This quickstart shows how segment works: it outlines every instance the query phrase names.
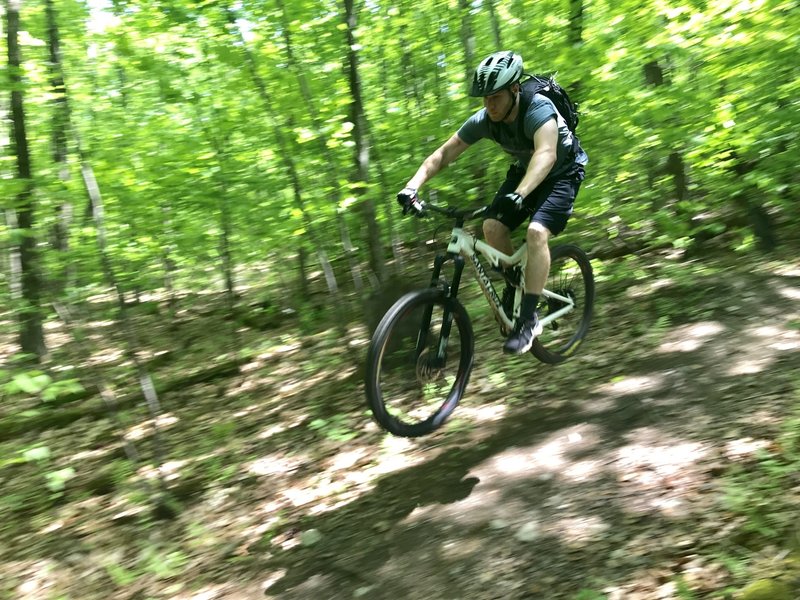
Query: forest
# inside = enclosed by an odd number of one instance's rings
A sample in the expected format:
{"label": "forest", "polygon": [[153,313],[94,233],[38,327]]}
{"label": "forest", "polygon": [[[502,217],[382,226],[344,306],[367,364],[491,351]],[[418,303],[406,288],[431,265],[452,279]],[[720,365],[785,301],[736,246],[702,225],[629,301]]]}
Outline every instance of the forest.
{"label": "forest", "polygon": [[[0,10],[0,201],[0,598],[58,600],[130,599],[227,600],[269,598],[665,600],[694,599],[790,600],[800,597],[800,176],[800,0],[392,0],[3,0]],[[467,93],[476,64],[501,48],[521,53],[527,74],[553,75],[579,107],[578,136],[590,159],[570,224],[552,243],[575,243],[589,255],[597,286],[592,326],[581,350],[557,367],[502,354],[496,325],[476,284],[465,274],[462,299],[475,328],[475,362],[467,393],[451,419],[436,433],[415,440],[391,436],[373,422],[364,399],[365,353],[382,314],[405,292],[428,285],[434,256],[446,248],[451,221],[404,217],[395,197],[424,160],[482,104]],[[510,163],[503,151],[483,140],[419,191],[426,201],[464,208],[489,204]]]}

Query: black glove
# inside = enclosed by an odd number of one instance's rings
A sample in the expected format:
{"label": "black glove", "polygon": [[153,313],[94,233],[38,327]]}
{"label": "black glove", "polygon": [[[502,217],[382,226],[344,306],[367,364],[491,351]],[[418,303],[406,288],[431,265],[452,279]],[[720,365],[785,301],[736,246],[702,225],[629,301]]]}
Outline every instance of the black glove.
{"label": "black glove", "polygon": [[417,189],[406,187],[398,193],[397,198],[398,203],[402,206],[404,215],[411,213],[412,214],[419,217],[423,216],[425,205],[419,198],[417,194]]}
{"label": "black glove", "polygon": [[519,193],[515,192],[511,192],[504,196],[504,202],[508,205],[513,205],[518,210],[522,210],[524,207],[524,198]]}
{"label": "black glove", "polygon": [[501,196],[496,196],[491,206],[490,211],[497,219],[502,218],[503,214],[508,214],[525,208],[523,204],[524,200],[522,196],[516,192],[512,192]]}

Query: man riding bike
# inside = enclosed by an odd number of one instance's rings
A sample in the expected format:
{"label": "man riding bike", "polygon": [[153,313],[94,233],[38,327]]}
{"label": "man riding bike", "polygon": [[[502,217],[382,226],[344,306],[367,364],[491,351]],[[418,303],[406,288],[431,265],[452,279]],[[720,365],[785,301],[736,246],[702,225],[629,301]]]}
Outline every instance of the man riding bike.
{"label": "man riding bike", "polygon": [[[494,141],[515,159],[496,194],[483,223],[483,231],[488,244],[508,255],[514,254],[510,233],[528,218],[525,287],[519,317],[502,348],[507,354],[520,354],[528,351],[541,331],[536,310],[550,268],[549,238],[562,232],[572,212],[574,201],[584,177],[584,170],[588,157],[551,100],[540,93],[526,99],[521,92],[520,81],[523,75],[522,57],[510,50],[490,54],[476,67],[469,95],[483,98],[484,107],[467,119],[457,132],[423,161],[416,173],[397,196],[404,213],[423,214],[424,205],[418,196],[419,188],[476,142],[484,138]],[[508,286],[503,294],[504,307],[513,299],[513,287]]]}

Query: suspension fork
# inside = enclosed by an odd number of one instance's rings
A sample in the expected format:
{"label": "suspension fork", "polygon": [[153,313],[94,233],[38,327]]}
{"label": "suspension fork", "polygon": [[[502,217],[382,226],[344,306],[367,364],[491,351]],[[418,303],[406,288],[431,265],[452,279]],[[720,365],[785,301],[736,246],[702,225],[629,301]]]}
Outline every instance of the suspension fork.
{"label": "suspension fork", "polygon": [[[454,263],[454,273],[449,284],[445,283],[445,292],[449,298],[456,299],[465,263],[464,259],[459,255],[447,254],[449,255],[436,255],[431,280],[431,287],[437,287],[440,283],[439,279],[442,267],[445,262],[452,259]],[[453,315],[449,307],[445,304],[442,320],[442,326],[440,330],[436,358],[430,361],[430,366],[436,368],[444,365],[446,361],[446,350],[452,325]],[[418,336],[415,356],[419,357],[426,347],[433,307],[431,304],[425,308],[422,319]]]}

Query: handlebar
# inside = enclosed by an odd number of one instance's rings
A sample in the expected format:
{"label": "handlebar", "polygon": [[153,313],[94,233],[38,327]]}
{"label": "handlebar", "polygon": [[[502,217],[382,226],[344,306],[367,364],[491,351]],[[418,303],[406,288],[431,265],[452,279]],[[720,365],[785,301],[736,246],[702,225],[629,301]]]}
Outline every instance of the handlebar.
{"label": "handlebar", "polygon": [[453,219],[462,224],[464,221],[474,219],[484,215],[490,206],[484,206],[476,209],[472,208],[462,209],[454,207],[445,207],[430,203],[425,203],[425,210],[438,213]]}

